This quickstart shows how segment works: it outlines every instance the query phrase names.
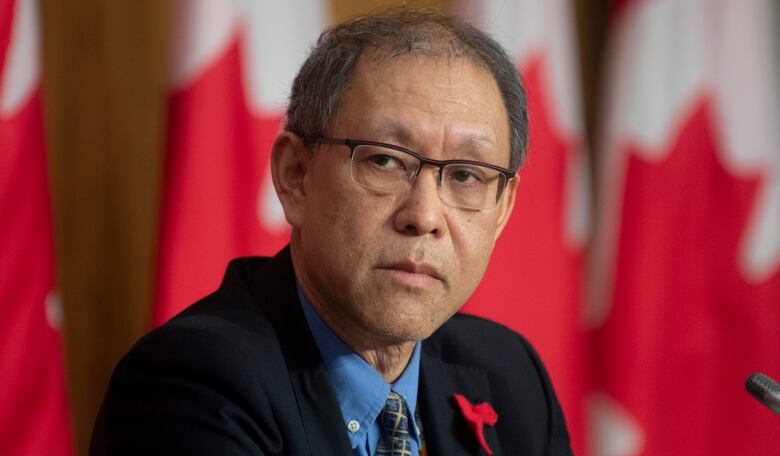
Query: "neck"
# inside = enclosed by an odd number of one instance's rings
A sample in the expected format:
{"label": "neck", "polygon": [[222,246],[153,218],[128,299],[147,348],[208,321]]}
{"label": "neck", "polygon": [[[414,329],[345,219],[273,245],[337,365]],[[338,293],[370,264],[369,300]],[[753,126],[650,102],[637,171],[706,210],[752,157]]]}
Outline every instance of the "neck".
{"label": "neck", "polygon": [[356,353],[373,367],[384,379],[388,383],[393,383],[401,376],[409,362],[416,344],[415,340],[395,338],[389,335],[373,332],[350,317],[348,313],[340,312],[328,305],[322,297],[312,286],[294,251],[298,234],[294,228],[291,245],[293,265],[299,285],[311,306],[329,329]]}
{"label": "neck", "polygon": [[417,341],[401,340],[396,340],[386,337],[379,338],[367,333],[359,328],[354,328],[337,318],[313,300],[307,295],[311,305],[323,321],[340,339],[379,373],[387,383],[392,384],[401,376],[409,362]]}
{"label": "neck", "polygon": [[392,384],[399,378],[406,368],[411,358],[416,342],[412,341],[405,341],[398,344],[378,348],[359,350],[355,350],[357,354],[369,363],[384,379],[387,383]]}

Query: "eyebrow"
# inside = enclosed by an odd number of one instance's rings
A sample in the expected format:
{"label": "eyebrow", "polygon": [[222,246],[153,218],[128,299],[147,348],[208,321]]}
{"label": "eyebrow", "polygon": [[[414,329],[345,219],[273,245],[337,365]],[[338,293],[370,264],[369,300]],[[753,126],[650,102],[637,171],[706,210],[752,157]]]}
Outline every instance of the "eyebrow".
{"label": "eyebrow", "polygon": [[[397,144],[415,150],[419,142],[415,133],[404,125],[396,120],[387,118],[381,118],[371,125],[378,133],[383,141],[392,141]],[[458,158],[472,159],[482,161],[488,158],[487,154],[495,147],[493,141],[487,137],[479,135],[469,135],[459,142],[454,151],[465,152],[467,156]],[[377,138],[358,138],[365,139],[375,140]]]}
{"label": "eyebrow", "polygon": [[413,131],[407,128],[401,123],[391,119],[386,118],[382,118],[372,125],[379,133],[383,140],[389,140],[399,142],[404,145],[417,144],[416,137]]}

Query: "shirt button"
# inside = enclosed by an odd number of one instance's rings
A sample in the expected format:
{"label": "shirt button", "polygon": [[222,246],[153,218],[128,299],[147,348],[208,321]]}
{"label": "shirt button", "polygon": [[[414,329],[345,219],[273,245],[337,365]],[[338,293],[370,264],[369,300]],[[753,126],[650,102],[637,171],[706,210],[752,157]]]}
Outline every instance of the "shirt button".
{"label": "shirt button", "polygon": [[348,430],[351,432],[357,432],[360,428],[360,424],[358,421],[354,420],[350,420],[348,423]]}

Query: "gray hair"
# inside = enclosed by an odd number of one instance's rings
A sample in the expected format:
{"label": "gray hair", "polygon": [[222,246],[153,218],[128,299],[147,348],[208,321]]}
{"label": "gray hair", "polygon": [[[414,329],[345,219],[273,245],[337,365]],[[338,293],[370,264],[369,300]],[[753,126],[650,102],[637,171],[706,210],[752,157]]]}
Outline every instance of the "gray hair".
{"label": "gray hair", "polygon": [[329,132],[337,112],[344,89],[359,59],[368,53],[380,60],[393,58],[402,55],[420,55],[433,57],[464,58],[488,71],[497,83],[508,117],[510,136],[510,169],[517,169],[524,161],[528,144],[528,121],[526,96],[516,69],[505,50],[491,37],[460,19],[431,9],[415,9],[401,8],[354,19],[324,31],[301,68],[293,83],[284,129],[301,137],[307,145]]}

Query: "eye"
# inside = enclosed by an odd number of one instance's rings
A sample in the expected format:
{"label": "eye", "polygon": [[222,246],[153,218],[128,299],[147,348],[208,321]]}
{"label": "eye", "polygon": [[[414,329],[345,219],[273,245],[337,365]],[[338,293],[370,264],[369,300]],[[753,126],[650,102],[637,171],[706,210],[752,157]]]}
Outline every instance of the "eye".
{"label": "eye", "polygon": [[452,173],[451,176],[454,180],[460,183],[468,183],[474,181],[475,177],[472,173],[466,170],[457,170]]}
{"label": "eye", "polygon": [[403,165],[398,158],[385,154],[373,154],[365,158],[365,161],[377,167],[385,170],[389,170],[394,169],[403,168]]}
{"label": "eye", "polygon": [[451,180],[454,183],[462,185],[473,185],[485,182],[485,173],[477,167],[471,166],[459,166],[456,168],[450,169],[447,174],[447,178]]}

